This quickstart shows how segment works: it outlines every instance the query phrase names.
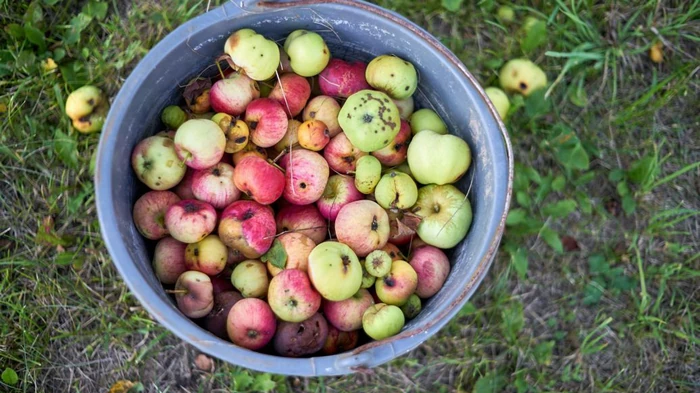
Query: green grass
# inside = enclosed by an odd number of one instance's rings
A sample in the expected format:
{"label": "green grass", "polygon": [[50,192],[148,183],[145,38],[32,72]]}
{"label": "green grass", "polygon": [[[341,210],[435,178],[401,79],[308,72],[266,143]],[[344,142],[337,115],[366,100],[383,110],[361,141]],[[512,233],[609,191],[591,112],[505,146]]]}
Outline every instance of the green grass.
{"label": "green grass", "polygon": [[[0,3],[0,17],[4,21],[0,54],[0,370],[13,369],[20,380],[12,386],[0,381],[0,391],[18,392],[41,391],[81,392],[106,391],[117,379],[140,381],[148,392],[258,391],[262,390],[332,392],[360,390],[382,392],[688,392],[700,390],[700,303],[697,290],[700,279],[700,150],[698,143],[700,1],[647,2],[537,1],[515,6],[515,22],[499,21],[496,1],[379,1],[382,5],[398,10],[440,38],[485,86],[498,85],[498,69],[508,59],[526,56],[542,66],[552,83],[545,96],[514,97],[508,125],[518,160],[513,208],[499,257],[478,292],[447,327],[414,351],[368,374],[318,379],[289,378],[251,372],[216,361],[214,372],[198,371],[193,364],[197,352],[158,325],[133,298],[114,269],[100,237],[95,208],[90,164],[99,136],[75,134],[61,108],[70,90],[90,81],[114,96],[136,62],[174,27],[206,10],[207,1],[138,2],[46,1]],[[546,38],[521,32],[521,25],[527,15],[543,21]],[[656,39],[664,42],[664,63],[651,63],[647,51]],[[60,68],[46,72],[41,65],[51,57]],[[8,370],[1,381],[13,381]]]}

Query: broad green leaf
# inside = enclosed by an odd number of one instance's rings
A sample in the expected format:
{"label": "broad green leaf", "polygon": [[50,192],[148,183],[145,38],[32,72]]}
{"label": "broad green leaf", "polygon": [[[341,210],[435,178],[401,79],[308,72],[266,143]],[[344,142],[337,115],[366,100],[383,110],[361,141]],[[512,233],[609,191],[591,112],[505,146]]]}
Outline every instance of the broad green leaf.
{"label": "broad green leaf", "polygon": [[442,6],[449,11],[454,12],[458,11],[460,8],[463,2],[463,0],[442,0]]}
{"label": "broad green leaf", "polygon": [[66,53],[66,51],[62,48],[56,48],[53,52],[53,58],[55,62],[59,62],[65,57]]}
{"label": "broad green leaf", "polygon": [[69,135],[63,132],[59,129],[56,129],[54,136],[53,144],[54,150],[60,159],[68,166],[72,168],[77,168],[79,164],[77,146],[77,142]]}
{"label": "broad green leaf", "polygon": [[270,249],[261,257],[261,261],[270,263],[274,266],[280,269],[284,269],[285,268],[288,256],[281,242],[277,239],[275,239]]}
{"label": "broad green leaf", "polygon": [[505,307],[501,310],[502,320],[502,325],[501,327],[506,337],[512,340],[516,339],[522,329],[523,329],[524,325],[523,306],[521,302],[516,301]]}
{"label": "broad green leaf", "polygon": [[83,188],[78,194],[68,199],[66,206],[69,213],[73,215],[77,214],[81,207],[85,206],[84,202],[86,198],[94,193],[93,183],[84,183]]}
{"label": "broad green leaf", "polygon": [[636,202],[634,198],[631,194],[627,194],[622,197],[622,207],[626,214],[629,215],[633,214],[636,208]]}
{"label": "broad green leaf", "polygon": [[545,21],[538,20],[531,24],[525,33],[524,37],[521,41],[521,47],[522,51],[527,53],[532,51],[547,42],[547,29]]}
{"label": "broad green leaf", "polygon": [[88,16],[83,13],[81,13],[71,19],[68,30],[65,33],[63,39],[64,44],[68,45],[72,45],[78,43],[80,39],[81,32],[91,23],[92,17]]}
{"label": "broad green leaf", "polygon": [[527,215],[527,211],[524,211],[526,210],[519,208],[515,208],[517,209],[511,209],[507,217],[506,224],[507,225],[509,226],[518,224],[522,222],[526,219]]}
{"label": "broad green leaf", "polygon": [[90,0],[87,4],[84,5],[82,12],[86,15],[94,18],[99,20],[103,20],[106,17],[108,9],[108,3],[94,0]]}
{"label": "broad green leaf", "polygon": [[539,186],[535,195],[535,203],[538,204],[542,202],[549,194],[551,190],[551,178],[549,178],[549,181],[543,181],[540,186]]}
{"label": "broad green leaf", "polygon": [[569,199],[565,199],[546,205],[543,209],[544,214],[550,216],[559,217],[559,218],[567,216],[576,210],[577,206],[576,200]]}
{"label": "broad green leaf", "polygon": [[581,186],[586,184],[590,182],[596,178],[597,174],[594,170],[592,170],[584,173],[574,179],[573,183],[577,186]]}
{"label": "broad green leaf", "polygon": [[472,393],[500,393],[506,384],[506,380],[504,376],[503,376],[494,372],[483,375],[477,382],[476,382]]}
{"label": "broad green leaf", "polygon": [[511,261],[516,272],[521,280],[526,277],[529,264],[528,260],[527,251],[522,248],[518,248],[515,252],[511,253]]}
{"label": "broad green leaf", "polygon": [[550,365],[551,363],[552,353],[555,341],[546,341],[539,344],[533,348],[533,354],[537,362],[538,363],[544,365]]}
{"label": "broad green leaf", "polygon": [[519,205],[525,208],[529,208],[532,204],[532,200],[528,192],[521,191],[517,191],[516,194],[516,200]]}
{"label": "broad green leaf", "polygon": [[2,381],[6,384],[12,386],[16,385],[19,381],[19,377],[17,373],[12,369],[11,368],[7,368],[2,372],[1,377]]}
{"label": "broad green leaf", "polygon": [[22,50],[17,57],[15,64],[15,70],[27,70],[31,68],[36,66],[37,62],[36,61],[36,56],[34,52],[29,50]]}
{"label": "broad green leaf", "polygon": [[83,64],[77,61],[73,61],[59,66],[60,71],[65,83],[69,86],[70,90],[74,90],[88,83],[89,81],[89,76],[87,71]]}
{"label": "broad green leaf", "polygon": [[17,40],[22,40],[24,37],[24,30],[21,25],[20,25],[16,23],[10,23],[12,24],[8,24],[5,28],[5,31],[11,36]]}
{"label": "broad green leaf", "polygon": [[616,183],[624,179],[625,175],[625,171],[624,171],[620,169],[614,169],[608,174],[608,178],[611,182],[615,182]]}
{"label": "broad green leaf", "polygon": [[550,112],[551,108],[551,100],[545,98],[545,89],[540,89],[531,93],[525,100],[525,108],[526,114],[529,118],[533,119],[544,115]]}
{"label": "broad green leaf", "polygon": [[253,382],[253,377],[246,371],[239,371],[233,375],[233,384],[236,391],[243,391],[248,389]]}
{"label": "broad green leaf", "polygon": [[584,296],[583,301],[584,305],[590,305],[597,304],[600,300],[602,296],[602,292],[600,288],[595,284],[593,282],[589,282],[586,286],[584,290]]}
{"label": "broad green leaf", "polygon": [[617,193],[621,196],[625,196],[630,194],[630,190],[628,184],[624,181],[620,181],[616,186]]}
{"label": "broad green leaf", "polygon": [[643,158],[634,162],[631,166],[627,173],[631,181],[637,184],[642,184],[653,181],[658,168],[658,163],[656,155],[652,155]]}
{"label": "broad green leaf", "polygon": [[259,392],[269,392],[276,387],[276,383],[272,379],[270,373],[260,373],[255,376],[254,382],[251,388],[252,391]]}
{"label": "broad green leaf", "polygon": [[24,25],[24,33],[28,41],[35,45],[39,48],[42,53],[46,50],[46,45],[45,40],[44,33],[38,29],[30,25]]}
{"label": "broad green leaf", "polygon": [[566,182],[565,178],[563,175],[559,175],[553,179],[551,186],[553,191],[560,192],[564,189]]}
{"label": "broad green leaf", "polygon": [[586,170],[589,168],[590,164],[589,156],[580,143],[572,147],[568,147],[557,149],[556,153],[559,160],[563,165],[569,168],[573,169]]}
{"label": "broad green leaf", "polygon": [[579,207],[579,208],[583,213],[587,214],[591,214],[592,212],[592,204],[590,200],[590,196],[584,193],[577,193],[577,200]]}
{"label": "broad green leaf", "polygon": [[560,254],[563,253],[563,245],[559,236],[555,231],[550,228],[545,226],[540,232],[542,239],[553,249]]}
{"label": "broad green leaf", "polygon": [[568,97],[571,103],[579,107],[586,107],[588,104],[588,98],[586,90],[580,85],[575,85],[569,89],[568,93]]}
{"label": "broad green leaf", "polygon": [[524,171],[530,180],[536,183],[540,184],[542,183],[542,179],[539,173],[535,168],[531,167],[527,167]]}
{"label": "broad green leaf", "polygon": [[44,20],[43,11],[41,6],[38,1],[34,1],[30,3],[23,17],[24,24],[30,24],[34,26],[40,27]]}
{"label": "broad green leaf", "polygon": [[610,267],[608,262],[604,255],[600,254],[592,254],[588,259],[589,272],[593,275],[601,274],[605,274],[609,271]]}

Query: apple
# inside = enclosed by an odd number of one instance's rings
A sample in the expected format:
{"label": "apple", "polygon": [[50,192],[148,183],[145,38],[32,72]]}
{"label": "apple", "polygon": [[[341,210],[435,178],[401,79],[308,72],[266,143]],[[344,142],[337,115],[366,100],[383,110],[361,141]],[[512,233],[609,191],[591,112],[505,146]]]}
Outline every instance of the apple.
{"label": "apple", "polygon": [[509,93],[519,93],[526,97],[535,91],[546,87],[547,83],[547,77],[543,70],[531,61],[526,59],[514,59],[507,62],[501,69],[499,73],[500,84],[502,89]]}
{"label": "apple", "polygon": [[409,262],[417,274],[418,278],[418,284],[415,293],[421,298],[428,298],[436,294],[442,287],[450,272],[450,261],[443,251],[433,246],[425,246],[414,251],[411,256]]}
{"label": "apple", "polygon": [[391,271],[385,276],[377,279],[375,286],[376,294],[383,303],[400,306],[406,303],[411,294],[415,292],[418,282],[418,277],[416,272],[408,262],[399,260],[391,262]]}
{"label": "apple", "polygon": [[179,202],[180,198],[174,193],[169,191],[149,191],[142,195],[135,203],[133,209],[133,218],[135,226],[141,235],[148,239],[155,240],[163,238],[169,234],[164,222],[167,209],[171,206]]}
{"label": "apple", "polygon": [[400,119],[398,109],[391,99],[384,93],[371,90],[362,90],[350,96],[342,107],[338,115],[338,121],[342,129],[353,146],[364,152],[372,152],[386,147],[396,136],[400,129]]}
{"label": "apple", "polygon": [[276,334],[273,340],[273,346],[276,352],[281,355],[287,357],[296,357],[313,354],[319,351],[326,342],[328,333],[328,324],[322,315],[318,313],[301,322],[289,322],[283,321],[279,323]]}
{"label": "apple", "polygon": [[180,107],[175,105],[172,105],[165,108],[164,109],[161,114],[161,120],[166,127],[171,130],[175,130],[182,124],[187,120],[187,115]]}
{"label": "apple", "polygon": [[362,328],[362,316],[367,309],[375,303],[368,289],[361,289],[350,298],[340,301],[323,301],[323,312],[330,324],[342,331],[353,331]]}
{"label": "apple", "polygon": [[225,269],[222,273],[217,276],[210,277],[212,283],[214,296],[220,293],[234,291],[234,288],[231,282],[230,277],[231,271],[226,271],[229,269]]}
{"label": "apple", "polygon": [[244,200],[235,201],[225,209],[222,214],[218,229],[218,234],[225,245],[239,251],[247,258],[253,259],[258,258],[268,251],[272,244],[274,239],[276,227],[272,209],[268,206],[262,205],[254,201]]}
{"label": "apple", "polygon": [[329,62],[330,58],[330,50],[321,36],[317,33],[304,30],[296,30],[287,37],[284,45],[284,49],[288,56],[290,61],[290,66],[295,73],[304,77],[310,77],[319,74],[326,66]]}
{"label": "apple", "polygon": [[373,276],[380,278],[385,276],[389,274],[391,270],[393,261],[391,256],[386,252],[382,250],[374,250],[366,256],[364,265],[368,273]]}
{"label": "apple", "polygon": [[510,102],[507,95],[500,89],[496,87],[486,87],[485,92],[493,104],[502,120],[506,120],[507,115],[510,108]]}
{"label": "apple", "polygon": [[309,120],[301,124],[298,129],[298,134],[297,138],[299,143],[303,148],[314,151],[320,151],[327,145],[330,140],[330,132],[323,122],[319,120]]}
{"label": "apple", "polygon": [[497,9],[497,15],[498,19],[504,22],[511,22],[514,20],[515,14],[514,10],[510,7],[505,5],[501,6]]}
{"label": "apple", "polygon": [[257,82],[244,74],[238,72],[234,72],[225,78],[214,83],[210,91],[209,96],[211,107],[215,112],[225,113],[234,116],[238,116],[243,113],[250,102],[260,97],[260,89]]}
{"label": "apple", "polygon": [[310,100],[304,109],[302,117],[304,121],[313,120],[313,119],[322,121],[326,125],[329,130],[331,139],[332,138],[339,134],[341,130],[338,120],[338,115],[340,110],[340,106],[334,98],[326,95],[319,95]]}
{"label": "apple", "polygon": [[414,66],[409,62],[397,56],[391,55],[381,55],[373,59],[368,65],[366,71],[366,78],[369,85],[388,94],[391,98],[399,100],[405,99],[411,96],[416,91],[418,83],[418,76]]}
{"label": "apple", "polygon": [[416,184],[410,176],[404,173],[395,170],[391,170],[382,176],[374,191],[374,195],[376,200],[379,205],[386,209],[401,210],[407,209],[413,206],[417,199],[418,188]]}
{"label": "apple", "polygon": [[193,178],[195,170],[188,167],[186,167],[186,173],[182,179],[172,190],[176,194],[182,199],[196,199],[193,192],[192,188]]}
{"label": "apple", "polygon": [[391,243],[387,243],[381,250],[387,253],[390,257],[392,261],[401,260],[405,259],[404,258],[401,252],[397,246]]}
{"label": "apple", "polygon": [[409,121],[413,135],[415,135],[424,130],[430,130],[439,134],[448,134],[448,129],[445,123],[436,112],[428,108],[423,108],[413,113],[410,117]]}
{"label": "apple", "polygon": [[[198,118],[199,119],[204,118],[209,119],[212,117],[207,113],[211,111],[210,98],[210,90],[212,86],[212,82],[209,78],[199,77],[195,77],[188,82],[182,94],[187,107],[191,113],[190,119]],[[203,115],[207,117],[202,117]]]}
{"label": "apple", "polygon": [[109,108],[109,102],[107,98],[99,88],[90,85],[86,85],[77,89],[70,94],[66,102],[65,107],[66,114],[70,117],[74,128],[80,132],[85,133],[100,131],[104,124]]}
{"label": "apple", "polygon": [[165,216],[165,225],[172,237],[184,243],[194,243],[203,239],[211,233],[215,228],[217,220],[217,214],[215,209],[208,203],[196,200],[183,200],[168,207]]}
{"label": "apple", "polygon": [[334,171],[343,174],[350,174],[356,170],[356,163],[359,158],[367,155],[367,153],[363,152],[354,146],[347,137],[345,133],[339,133],[338,135],[334,136],[326,146],[323,155],[329,166]]}
{"label": "apple", "polygon": [[177,280],[179,276],[187,270],[185,263],[185,249],[188,245],[170,237],[165,237],[156,243],[152,265],[156,276],[160,282],[167,285],[174,284]]}
{"label": "apple", "polygon": [[247,259],[240,250],[235,249],[228,247],[227,246],[228,251],[227,258],[227,266],[231,266],[241,262]]}
{"label": "apple", "polygon": [[405,318],[403,313],[399,307],[382,303],[378,303],[368,308],[363,315],[362,322],[363,329],[368,336],[376,340],[381,340],[395,335],[400,332],[403,327],[405,322]]}
{"label": "apple", "polygon": [[181,181],[185,174],[186,170],[186,166],[181,164],[176,152],[174,143],[172,139],[160,136],[153,136],[144,139],[136,145],[133,151],[131,159],[133,170],[140,181],[153,190],[166,190],[175,186]]}
{"label": "apple", "polygon": [[305,77],[292,73],[285,73],[280,76],[279,80],[270,93],[268,97],[278,102],[286,112],[290,119],[295,117],[301,113],[309,100],[311,92],[311,88]]}
{"label": "apple", "polygon": [[236,291],[225,291],[227,292],[215,293],[214,296],[214,304],[212,310],[204,317],[203,324],[204,328],[218,337],[224,339],[228,339],[228,336],[226,328],[228,314],[233,305],[244,298]]}
{"label": "apple", "polygon": [[258,146],[251,142],[248,142],[243,149],[237,152],[232,155],[232,160],[235,168],[239,164],[242,159],[249,156],[256,156],[265,159],[268,157],[267,152],[264,148]]}
{"label": "apple", "polygon": [[407,174],[413,178],[413,175],[407,162],[403,162],[403,163],[391,169],[402,172]]}
{"label": "apple", "polygon": [[178,129],[174,138],[175,148],[178,157],[190,167],[194,169],[205,169],[213,166],[219,162],[223,156],[226,145],[226,137],[218,124],[210,120],[202,119],[195,119],[184,122]]}
{"label": "apple", "polygon": [[319,85],[321,92],[325,95],[343,98],[346,98],[359,91],[371,88],[365,79],[366,64],[361,62],[348,62],[335,58],[330,60],[327,66],[319,75]]}
{"label": "apple", "polygon": [[177,305],[181,312],[190,318],[199,318],[203,317],[209,313],[213,307],[214,299],[213,290],[210,278],[206,274],[196,271],[186,271],[179,276],[176,282],[174,291]]}
{"label": "apple", "polygon": [[419,189],[415,212],[422,219],[417,228],[417,235],[428,244],[443,249],[449,249],[458,244],[466,235],[472,220],[472,212],[470,202],[462,192],[452,185],[429,185]]}
{"label": "apple", "polygon": [[361,200],[347,204],[341,209],[336,218],[335,225],[335,230],[338,241],[347,245],[352,249],[357,256],[364,257],[374,250],[382,247],[387,243],[390,229],[387,213],[375,202],[368,200]]}
{"label": "apple", "polygon": [[321,351],[325,356],[348,351],[356,347],[359,340],[359,335],[357,330],[349,332],[344,332],[339,330],[330,324],[327,338]]}
{"label": "apple", "polygon": [[[284,269],[297,269],[306,273],[308,262],[308,257],[310,253],[317,244],[312,239],[301,233],[291,232],[280,235],[277,239],[283,247],[286,257],[284,264]],[[273,277],[279,274],[283,269],[274,265],[272,261],[267,260],[267,268],[269,272]]]}
{"label": "apple", "polygon": [[224,133],[226,140],[225,153],[236,153],[241,151],[245,148],[249,141],[249,132],[248,125],[243,121],[234,119],[232,116],[225,113],[218,113],[212,117],[212,121],[218,124]]}
{"label": "apple", "polygon": [[275,316],[270,307],[265,301],[255,298],[247,298],[239,301],[234,304],[229,312],[227,319],[227,330],[228,336],[233,343],[242,347],[252,350],[257,350],[262,348],[271,341],[275,333],[277,325]]}
{"label": "apple", "polygon": [[269,283],[266,266],[261,262],[257,260],[246,260],[236,265],[231,275],[231,281],[233,285],[241,294],[245,298],[262,298],[267,295]]}
{"label": "apple", "polygon": [[381,177],[382,166],[379,160],[373,156],[369,155],[358,158],[356,165],[354,185],[361,194],[372,194]]}
{"label": "apple", "polygon": [[309,318],[318,311],[321,305],[321,296],[312,286],[306,273],[300,270],[294,269],[285,269],[271,279],[269,286],[268,293],[268,302],[276,316],[284,321],[293,322],[301,322]]}
{"label": "apple", "polygon": [[372,156],[376,157],[383,165],[390,167],[399,165],[406,161],[408,148],[412,135],[410,126],[407,121],[401,119],[401,124],[399,132],[389,145],[379,150],[372,152]]}
{"label": "apple", "polygon": [[467,170],[471,162],[471,150],[465,141],[458,137],[450,134],[441,135],[427,129],[415,135],[408,149],[408,163],[414,179],[420,183],[442,185],[456,182]]}
{"label": "apple", "polygon": [[222,272],[226,266],[228,252],[226,247],[220,240],[218,236],[213,234],[208,236],[196,243],[188,244],[185,251],[185,265],[188,270],[193,270],[202,272],[210,276],[214,276]]}
{"label": "apple", "polygon": [[331,221],[335,220],[341,208],[349,203],[364,199],[364,195],[357,190],[352,177],[341,175],[334,175],[329,178],[325,188],[321,197],[317,202],[318,208],[322,216]]}
{"label": "apple", "polygon": [[287,115],[281,104],[273,99],[269,98],[259,98],[254,100],[247,106],[244,119],[248,126],[250,133],[250,140],[256,145],[265,148],[273,146],[282,139],[286,132],[288,124]]}
{"label": "apple", "polygon": [[235,187],[259,203],[265,205],[271,204],[283,195],[285,184],[285,174],[266,160],[256,155],[251,155],[241,159],[235,168],[233,179]]}
{"label": "apple", "polygon": [[363,289],[367,289],[373,287],[375,283],[376,279],[376,277],[368,273],[365,267],[365,260],[361,261],[362,269],[362,274],[363,272],[362,279],[361,288]]}
{"label": "apple", "polygon": [[392,99],[399,111],[400,118],[403,120],[408,120],[414,111],[414,101],[412,97],[409,97],[402,100],[398,100]]}
{"label": "apple", "polygon": [[310,254],[308,260],[308,275],[314,287],[321,295],[325,299],[333,301],[341,301],[349,298],[359,290],[362,282],[362,267],[355,253],[345,244],[333,241],[328,241],[320,244],[315,247]]}
{"label": "apple", "polygon": [[234,166],[221,162],[209,168],[201,170],[196,170],[193,175],[192,186],[192,191],[196,199],[209,203],[216,209],[223,209],[231,203],[239,199],[241,193],[234,183]]}
{"label": "apple", "polygon": [[314,204],[301,206],[295,205],[290,205],[283,207],[277,212],[276,219],[277,226],[276,228],[278,233],[287,233],[285,232],[300,233],[306,235],[317,244],[323,242],[326,238],[328,234],[328,227],[326,221]]}
{"label": "apple", "polygon": [[284,186],[283,195],[286,200],[293,204],[300,205],[310,204],[316,202],[322,195],[328,181],[329,175],[329,168],[327,163],[322,156],[318,153],[307,150],[302,149],[298,150],[294,150],[282,157],[280,161],[280,166],[285,169],[284,178]]}
{"label": "apple", "polygon": [[278,155],[287,150],[298,145],[298,130],[302,122],[291,118],[288,122],[288,127],[286,132],[283,138],[276,144],[271,148],[275,155]]}
{"label": "apple", "polygon": [[414,293],[415,294],[411,294],[411,295],[406,303],[400,307],[406,319],[411,319],[415,317],[420,313],[422,306],[420,297]]}
{"label": "apple", "polygon": [[267,39],[253,30],[248,28],[238,30],[229,36],[224,46],[224,52],[229,55],[235,69],[240,69],[250,78],[257,81],[263,81],[273,77],[280,62],[280,51],[275,41]]}

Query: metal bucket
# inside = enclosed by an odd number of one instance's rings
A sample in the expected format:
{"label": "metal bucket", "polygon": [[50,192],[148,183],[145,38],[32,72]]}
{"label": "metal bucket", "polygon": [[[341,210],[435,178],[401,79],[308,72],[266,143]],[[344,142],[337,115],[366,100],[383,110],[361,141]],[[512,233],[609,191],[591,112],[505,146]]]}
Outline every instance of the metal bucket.
{"label": "metal bucket", "polygon": [[[353,0],[262,2],[249,1],[229,2],[180,26],[154,47],[132,72],[115,98],[101,136],[95,175],[97,206],[103,236],[114,263],[132,292],[147,311],[164,326],[182,339],[208,354],[233,364],[260,371],[299,376],[341,375],[381,365],[415,348],[434,334],[452,318],[472,295],[490,267],[502,236],[511,195],[513,171],[513,158],[507,133],[494,108],[475,79],[452,53],[427,32],[397,14],[367,3]],[[440,292],[426,302],[420,315],[408,323],[398,335],[378,342],[371,342],[346,353],[308,358],[287,358],[255,352],[236,346],[211,334],[183,315],[155,277],[151,267],[153,244],[141,237],[132,222],[132,205],[144,190],[130,167],[130,155],[135,145],[143,138],[160,131],[159,113],[165,106],[179,102],[180,85],[213,63],[215,58],[222,53],[224,40],[234,31],[245,27],[252,28],[270,38],[281,39],[296,28],[318,31],[326,40],[334,57],[367,61],[376,55],[391,53],[410,60],[418,69],[420,77],[419,90],[415,96],[417,107],[433,107],[446,122],[451,132],[465,139],[472,149],[473,161],[471,168],[457,186],[464,192],[468,192],[474,214],[471,228],[466,238],[450,252],[452,271]]]}

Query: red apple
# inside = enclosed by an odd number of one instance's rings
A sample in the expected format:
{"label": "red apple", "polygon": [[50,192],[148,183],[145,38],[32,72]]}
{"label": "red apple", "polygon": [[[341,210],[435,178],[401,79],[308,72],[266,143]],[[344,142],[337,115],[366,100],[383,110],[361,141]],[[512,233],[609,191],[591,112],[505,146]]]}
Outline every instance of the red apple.
{"label": "red apple", "polygon": [[329,323],[341,331],[352,331],[362,328],[362,316],[367,309],[375,303],[368,289],[360,289],[355,295],[345,300],[335,302],[331,301],[323,301],[323,311]]}
{"label": "red apple", "polygon": [[332,170],[342,174],[350,174],[356,170],[356,161],[361,157],[368,154],[354,147],[344,133],[340,133],[332,138],[326,146],[324,150],[324,157]]}
{"label": "red apple", "polygon": [[209,98],[211,107],[215,112],[224,113],[234,116],[238,116],[242,114],[250,102],[260,97],[260,90],[257,82],[242,73],[235,72],[231,74],[225,79],[217,81],[212,87],[209,94]]}
{"label": "red apple", "polygon": [[311,93],[311,88],[306,78],[293,73],[285,73],[280,76],[278,81],[270,93],[269,98],[278,102],[284,109],[289,117],[292,118],[300,114],[306,105]]}
{"label": "red apple", "polygon": [[320,151],[330,142],[330,132],[323,122],[319,120],[308,120],[301,124],[298,129],[298,133],[297,137],[299,145],[303,148],[314,151]]}
{"label": "red apple", "polygon": [[324,355],[331,355],[348,351],[356,347],[359,339],[359,335],[358,330],[348,332],[340,331],[332,325],[329,325],[328,335],[325,344],[321,350]]}
{"label": "red apple", "polygon": [[288,123],[288,127],[284,137],[276,144],[271,148],[272,153],[275,157],[292,146],[298,146],[298,128],[302,123],[299,121],[294,119],[290,119]]}
{"label": "red apple", "polygon": [[396,166],[406,161],[408,148],[412,134],[409,123],[405,120],[401,120],[401,126],[399,132],[391,143],[387,146],[371,153],[374,156],[385,166]]}
{"label": "red apple", "polygon": [[203,239],[215,229],[217,218],[216,210],[209,204],[205,202],[194,200],[182,200],[168,208],[165,217],[165,223],[172,237],[185,243],[194,243]]}
{"label": "red apple", "polygon": [[[284,175],[285,181],[283,194],[285,199],[293,204],[300,205],[304,205],[314,203],[320,198],[324,191],[329,175],[329,168],[327,163],[322,156],[318,153],[307,150],[302,149],[298,150],[294,150],[282,157],[280,161],[280,166],[286,170]],[[271,180],[265,178],[266,183]],[[259,173],[258,176],[263,177]]]}
{"label": "red apple", "polygon": [[340,106],[334,98],[326,95],[320,95],[310,100],[304,110],[303,115],[303,120],[306,121],[314,119],[322,121],[326,125],[329,130],[331,138],[337,135],[342,131],[338,122],[338,114],[340,110]]}
{"label": "red apple", "polygon": [[193,178],[195,170],[191,168],[187,167],[187,170],[183,178],[172,190],[174,192],[182,199],[196,199],[193,192],[192,187]]}
{"label": "red apple", "polygon": [[186,271],[180,275],[175,284],[176,300],[179,309],[189,318],[200,318],[208,314],[213,307],[214,300],[213,289],[209,276],[201,272],[193,271]]}
{"label": "red apple", "polygon": [[340,209],[349,203],[364,199],[364,195],[358,191],[354,184],[354,180],[351,176],[338,175],[334,175],[329,178],[322,196],[317,202],[320,213],[327,219],[331,221],[335,221]]}
{"label": "red apple", "polygon": [[169,191],[149,191],[141,196],[135,203],[133,209],[133,217],[134,223],[137,229],[142,235],[148,239],[155,240],[163,238],[169,234],[169,232],[165,225],[165,215],[168,208],[173,205],[179,202],[180,198],[174,193]]}
{"label": "red apple", "polygon": [[319,83],[321,91],[326,95],[331,96],[345,98],[361,90],[371,89],[365,78],[366,64],[359,62],[347,62],[341,59],[333,58],[319,76]]}
{"label": "red apple", "polygon": [[249,156],[256,156],[265,159],[268,157],[267,152],[264,148],[257,146],[253,143],[249,142],[242,150],[237,152],[232,155],[232,161],[235,168],[239,164],[242,159]]}
{"label": "red apple", "polygon": [[202,170],[196,170],[193,176],[192,185],[192,191],[196,199],[207,202],[217,209],[223,209],[231,203],[240,198],[240,191],[234,184],[234,166],[221,162],[210,168]]}
{"label": "red apple", "polygon": [[375,283],[375,289],[378,297],[384,303],[392,305],[400,306],[406,303],[411,295],[416,291],[418,280],[417,273],[408,262],[399,260],[392,262],[390,273],[382,278],[378,278]]}
{"label": "red apple", "polygon": [[272,209],[268,206],[262,205],[254,201],[244,200],[239,200],[228,206],[222,213],[218,231],[219,236],[224,244],[239,251],[248,258],[255,259],[260,257],[271,247],[275,234],[275,221]]}
{"label": "red apple", "polygon": [[269,343],[275,334],[277,324],[275,316],[270,307],[265,301],[255,298],[247,298],[239,301],[234,304],[229,312],[227,320],[227,332],[229,337],[233,343],[242,347],[253,350],[260,349]]}
{"label": "red apple", "polygon": [[442,287],[450,272],[450,263],[448,258],[442,250],[432,246],[427,245],[414,251],[411,256],[410,260],[410,264],[414,269],[417,274],[418,282],[416,293],[420,298],[428,298],[436,294]]}
{"label": "red apple", "polygon": [[203,323],[203,327],[218,337],[224,339],[228,339],[227,329],[226,329],[228,313],[235,303],[236,303],[244,298],[237,292],[233,290],[214,294],[214,305],[211,311],[204,318]]}
{"label": "red apple", "polygon": [[272,203],[281,197],[285,189],[285,174],[266,160],[255,155],[251,155],[242,159],[236,166],[233,178],[236,188],[240,190],[259,203],[266,205]]}
{"label": "red apple", "polygon": [[[230,270],[228,273],[225,271],[218,276],[214,277],[210,277],[212,284],[213,288],[213,292],[215,296],[220,293],[234,291],[234,288],[231,281],[228,277],[230,277]],[[227,273],[228,275],[223,274]]]}
{"label": "red apple", "polygon": [[306,320],[318,311],[321,305],[321,296],[313,287],[306,273],[300,270],[294,269],[285,269],[271,279],[268,290],[268,301],[273,311],[277,317],[285,321],[292,322],[300,322]]}
{"label": "red apple", "polygon": [[[286,254],[286,259],[284,269],[295,269],[307,272],[308,256],[316,245],[316,243],[307,236],[298,232],[291,232],[280,235],[277,239],[283,247]],[[267,261],[267,268],[271,276],[277,276],[283,269],[273,265],[271,261]]]}
{"label": "red apple", "polygon": [[389,220],[386,211],[380,207],[377,203],[369,200],[362,200],[348,203],[341,209],[336,218],[335,225],[335,231],[338,241],[347,245],[360,257],[364,257],[372,251],[381,248],[387,243],[389,235]]}
{"label": "red apple", "polygon": [[256,145],[265,148],[273,146],[282,139],[286,132],[288,124],[288,119],[285,111],[281,105],[276,101],[270,98],[258,98],[250,103],[246,109],[245,116],[245,121],[248,125],[250,134],[250,141]]}
{"label": "red apple", "polygon": [[187,244],[181,242],[169,236],[158,241],[156,245],[152,264],[154,269],[155,274],[161,283],[168,285],[176,282],[179,276],[187,270],[185,263],[185,251]]}
{"label": "red apple", "polygon": [[294,232],[304,234],[310,238],[317,244],[323,242],[328,235],[328,227],[326,221],[314,204],[301,206],[297,205],[289,205],[282,208],[276,213],[277,233],[288,232]]}

